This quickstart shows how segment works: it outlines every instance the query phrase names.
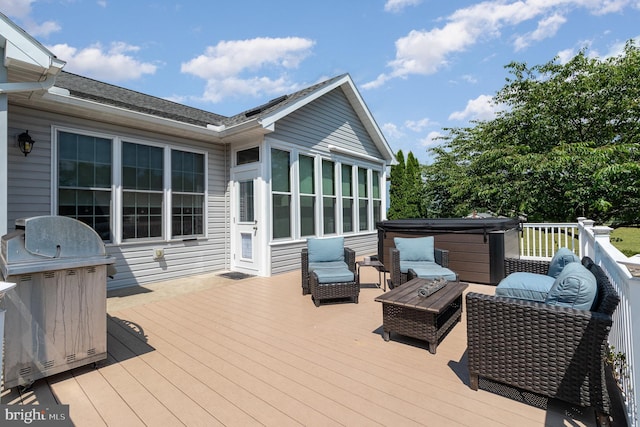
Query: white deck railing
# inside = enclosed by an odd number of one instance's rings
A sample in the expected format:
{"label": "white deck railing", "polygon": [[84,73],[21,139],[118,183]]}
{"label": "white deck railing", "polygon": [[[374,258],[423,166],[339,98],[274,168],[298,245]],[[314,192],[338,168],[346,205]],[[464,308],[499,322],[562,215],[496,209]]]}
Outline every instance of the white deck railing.
{"label": "white deck railing", "polygon": [[559,247],[566,247],[570,249],[580,256],[578,223],[522,223],[523,228],[520,237],[520,254],[522,258],[531,259],[551,259]]}
{"label": "white deck railing", "polygon": [[639,427],[638,412],[640,405],[640,383],[640,278],[632,277],[627,268],[617,261],[628,261],[627,257],[611,244],[610,239],[611,228],[602,226],[594,226],[594,221],[580,218],[576,224],[554,223],[524,223],[520,239],[520,250],[522,258],[551,258],[559,247],[568,247],[581,257],[588,256],[604,270],[619,294],[621,301],[614,315],[613,324],[609,337],[609,344],[614,347],[614,352],[624,356],[624,360],[620,369],[618,382],[624,398],[628,425]]}

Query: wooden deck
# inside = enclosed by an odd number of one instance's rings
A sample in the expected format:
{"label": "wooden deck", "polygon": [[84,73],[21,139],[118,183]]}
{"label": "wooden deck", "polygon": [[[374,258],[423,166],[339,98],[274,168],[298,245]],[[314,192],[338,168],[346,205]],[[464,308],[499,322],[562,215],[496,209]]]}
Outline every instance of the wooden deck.
{"label": "wooden deck", "polygon": [[[95,368],[89,366],[40,380],[26,391],[16,388],[2,392],[2,404],[68,404],[75,426],[240,426],[259,425],[282,426],[378,425],[399,426],[595,426],[593,413],[552,402],[546,411],[482,390],[474,391],[469,388],[466,364],[466,316],[442,341],[435,355],[429,353],[427,344],[392,334],[391,341],[386,342],[381,338],[382,320],[381,304],[373,300],[384,291],[370,286],[361,289],[360,304],[340,303],[315,307],[310,297],[301,295],[299,271],[267,278],[225,279],[215,276],[203,276],[112,293],[108,301],[108,359]],[[493,292],[492,286],[471,285],[467,291]],[[364,268],[362,272],[369,281],[377,281],[376,270]]]}

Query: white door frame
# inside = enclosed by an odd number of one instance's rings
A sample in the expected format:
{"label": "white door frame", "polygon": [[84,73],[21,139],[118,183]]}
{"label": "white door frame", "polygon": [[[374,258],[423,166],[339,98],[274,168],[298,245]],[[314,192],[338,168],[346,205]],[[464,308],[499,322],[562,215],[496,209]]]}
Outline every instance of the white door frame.
{"label": "white door frame", "polygon": [[[262,207],[264,203],[260,164],[256,163],[250,166],[246,165],[231,170],[231,247],[230,260],[231,270],[262,276],[265,276],[266,260],[266,250],[264,246],[267,223],[264,217]],[[244,210],[245,215],[241,215],[240,202],[241,202],[240,193],[242,183],[253,183],[253,201],[252,216],[249,212],[250,219],[246,220],[246,214],[250,211]]]}

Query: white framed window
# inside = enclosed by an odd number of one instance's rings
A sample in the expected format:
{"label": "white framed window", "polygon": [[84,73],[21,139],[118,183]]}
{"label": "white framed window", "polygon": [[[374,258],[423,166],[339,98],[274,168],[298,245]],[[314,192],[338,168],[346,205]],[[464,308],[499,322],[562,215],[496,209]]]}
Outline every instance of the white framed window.
{"label": "white framed window", "polygon": [[362,167],[358,167],[357,172],[358,205],[358,231],[365,231],[369,229],[369,188],[367,176],[368,170]]}
{"label": "white framed window", "polygon": [[315,221],[316,199],[315,161],[314,157],[303,155],[298,155],[299,192],[300,230],[301,237],[311,236],[315,235]]}
{"label": "white framed window", "polygon": [[326,159],[322,159],[322,220],[323,226],[322,233],[325,235],[335,234],[337,231],[337,225],[336,216],[337,208],[336,185],[336,170],[334,162]]}
{"label": "white framed window", "polygon": [[271,165],[272,217],[272,233],[273,239],[283,239],[292,237],[292,233],[291,229],[292,223],[292,210],[291,203],[292,199],[291,182],[291,167],[290,152],[288,151],[275,148],[271,148]]}
{"label": "white framed window", "polygon": [[145,240],[169,240],[167,236],[174,238],[187,238],[203,236],[206,213],[206,154],[170,147],[166,144],[148,143],[113,137],[104,137],[81,131],[56,129],[55,140],[57,151],[56,169],[57,173],[57,211],[59,215],[72,217],[86,223],[97,231],[104,241],[116,243]]}
{"label": "white framed window", "polygon": [[343,233],[350,233],[354,231],[354,203],[353,180],[353,166],[346,164],[342,164],[341,169],[341,182],[342,204],[342,223],[343,225],[342,229]]}

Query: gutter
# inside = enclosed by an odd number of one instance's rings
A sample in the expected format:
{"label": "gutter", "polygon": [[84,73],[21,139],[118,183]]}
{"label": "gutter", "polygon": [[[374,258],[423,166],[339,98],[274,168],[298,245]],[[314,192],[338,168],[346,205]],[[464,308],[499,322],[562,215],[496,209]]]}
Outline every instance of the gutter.
{"label": "gutter", "polygon": [[30,92],[40,90],[47,90],[53,86],[55,82],[56,76],[49,73],[44,81],[34,82],[5,83],[0,83],[0,94],[9,93],[26,92]]}

